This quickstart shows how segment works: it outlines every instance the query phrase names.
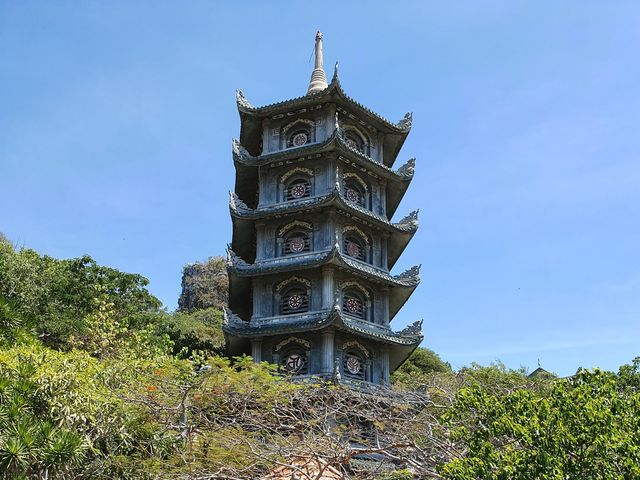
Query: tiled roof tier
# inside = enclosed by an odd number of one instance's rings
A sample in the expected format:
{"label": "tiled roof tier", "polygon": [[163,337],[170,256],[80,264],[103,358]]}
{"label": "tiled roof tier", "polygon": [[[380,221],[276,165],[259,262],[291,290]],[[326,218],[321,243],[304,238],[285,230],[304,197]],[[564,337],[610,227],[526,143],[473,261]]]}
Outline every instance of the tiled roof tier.
{"label": "tiled roof tier", "polygon": [[[353,276],[389,288],[389,322],[393,319],[412,294],[420,282],[419,270],[420,266],[415,266],[396,276],[392,276],[386,271],[366,263],[341,254],[336,246],[330,250],[273,258],[249,264],[236,255],[232,250],[228,249],[228,258],[227,269],[234,292],[240,292],[247,291],[250,287],[252,278],[259,276],[265,276],[313,269],[326,265],[332,265],[339,270],[344,271]],[[230,294],[229,303],[232,307],[242,300],[241,295]]]}
{"label": "tiled roof tier", "polygon": [[336,129],[325,141],[307,144],[299,147],[294,147],[263,155],[253,156],[243,147],[238,139],[232,139],[232,152],[235,163],[251,167],[277,165],[292,160],[305,160],[307,155],[335,151],[340,154],[348,156],[348,160],[341,157],[337,157],[370,170],[373,174],[391,181],[402,182],[410,182],[413,177],[415,168],[415,158],[411,158],[399,168],[395,170],[377,161],[347,144],[340,130]]}
{"label": "tiled roof tier", "polygon": [[390,351],[389,361],[391,372],[399,367],[423,340],[422,321],[418,321],[398,332],[392,331],[389,327],[359,320],[342,313],[336,305],[332,310],[319,311],[302,314],[267,318],[255,320],[250,322],[242,319],[226,308],[224,312],[223,330],[227,339],[232,341],[229,345],[231,354],[239,354],[247,348],[241,343],[248,343],[249,339],[257,337],[322,330],[326,328],[333,328],[347,332],[361,338],[365,338],[394,346]]}
{"label": "tiled roof tier", "polygon": [[396,223],[392,223],[384,216],[378,214],[344,198],[337,188],[327,195],[309,197],[265,206],[254,209],[249,208],[234,192],[230,192],[229,206],[232,217],[248,219],[263,219],[275,216],[280,216],[301,211],[321,208],[329,206],[335,206],[345,211],[358,216],[387,231],[394,233],[415,233],[419,227],[418,210],[413,211]]}
{"label": "tiled roof tier", "polygon": [[[328,195],[300,199],[254,209],[249,208],[239,199],[235,193],[230,192],[230,208],[234,233],[233,238],[246,238],[255,231],[254,221],[279,217],[291,216],[302,213],[309,213],[329,207],[335,207],[338,214],[348,217],[359,223],[391,233],[388,242],[387,267],[391,270],[419,227],[418,211],[413,211],[396,223],[391,223],[384,216],[376,214],[356,203],[346,200],[336,188]],[[246,242],[234,243],[232,248],[238,253],[248,259],[252,259],[254,253]]]}
{"label": "tiled roof tier", "polygon": [[251,105],[244,95],[243,91],[238,90],[236,94],[237,105],[239,112],[249,115],[262,117],[272,115],[292,109],[299,109],[325,101],[338,101],[354,109],[358,114],[362,115],[374,123],[380,128],[390,133],[397,133],[408,134],[411,129],[412,123],[412,114],[408,113],[398,122],[392,122],[358,102],[344,92],[337,74],[337,65],[331,82],[326,89],[320,92],[306,95],[295,98],[258,107]]}
{"label": "tiled roof tier", "polygon": [[399,332],[392,331],[390,327],[376,324],[351,317],[342,313],[338,305],[331,310],[319,311],[301,314],[262,318],[250,321],[243,320],[228,309],[224,308],[224,321],[223,328],[225,332],[240,336],[249,337],[287,333],[296,333],[302,331],[317,330],[330,325],[360,334],[361,336],[389,343],[404,345],[418,345],[424,337],[421,330],[422,322],[418,321]]}
{"label": "tiled roof tier", "polygon": [[399,275],[393,276],[381,268],[375,267],[367,263],[342,254],[336,246],[330,250],[271,258],[250,264],[241,259],[229,247],[227,251],[227,261],[229,274],[244,277],[250,277],[302,270],[329,264],[348,270],[355,275],[380,284],[391,287],[415,288],[420,282],[419,265],[412,267]]}
{"label": "tiled roof tier", "polygon": [[348,96],[343,90],[338,79],[336,70],[332,81],[327,88],[317,93],[309,94],[293,99],[261,107],[252,106],[241,91],[237,92],[236,99],[241,121],[241,130],[240,137],[243,144],[252,152],[257,155],[261,148],[262,121],[269,118],[276,120],[287,116],[304,114],[311,108],[328,104],[335,104],[340,116],[361,125],[385,134],[385,141],[383,151],[383,163],[389,167],[393,164],[411,128],[412,122],[412,114],[408,113],[397,123],[392,122],[377,114]]}

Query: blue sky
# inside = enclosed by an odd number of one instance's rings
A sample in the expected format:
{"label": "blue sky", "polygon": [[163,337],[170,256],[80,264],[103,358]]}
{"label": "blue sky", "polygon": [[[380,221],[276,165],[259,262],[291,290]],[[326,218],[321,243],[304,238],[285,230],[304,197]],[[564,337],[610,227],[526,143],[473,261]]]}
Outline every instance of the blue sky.
{"label": "blue sky", "polygon": [[491,2],[323,2],[314,8],[310,2],[172,2],[150,1],[0,2],[0,229],[14,242],[60,258],[89,254],[101,263],[149,277],[151,290],[170,310],[176,307],[182,265],[222,253],[231,234],[226,195],[234,183],[230,141],[240,133],[233,92],[240,87],[255,106],[303,95],[313,66],[310,59],[316,29],[324,31],[327,74],[338,59],[342,84],[350,95],[388,118],[398,121],[407,110],[414,113],[414,127],[397,162],[417,156],[416,176],[398,212],[398,218],[419,207],[422,226],[396,267],[396,272],[422,262],[422,284],[394,322],[394,329],[424,317],[425,345],[457,367],[476,361],[485,364],[498,359],[513,367],[536,368],[538,359],[545,368],[565,376],[580,366],[614,369],[640,354],[640,61],[640,5],[636,2]]}

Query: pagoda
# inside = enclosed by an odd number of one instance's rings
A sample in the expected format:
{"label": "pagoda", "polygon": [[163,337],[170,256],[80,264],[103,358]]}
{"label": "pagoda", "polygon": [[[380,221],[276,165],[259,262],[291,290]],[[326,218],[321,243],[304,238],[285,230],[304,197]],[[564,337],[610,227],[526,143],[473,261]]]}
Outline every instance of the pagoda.
{"label": "pagoda", "polygon": [[256,362],[266,361],[280,366],[280,372],[294,376],[314,376],[355,383],[388,384],[390,373],[400,366],[423,339],[420,320],[398,332],[393,331],[390,324],[419,283],[419,265],[395,276],[389,273],[418,228],[417,210],[395,223],[391,220],[414,175],[415,158],[394,171],[394,162],[411,128],[412,116],[409,112],[399,123],[390,122],[346,95],[338,78],[337,64],[330,84],[323,69],[322,33],[317,32],[315,44],[315,65],[306,95],[261,107],[252,106],[241,91],[236,92],[241,123],[240,137],[232,146],[236,175],[234,191],[230,193],[230,210],[233,226],[232,241],[228,250],[229,308],[225,310],[224,332],[229,355],[250,354]]}

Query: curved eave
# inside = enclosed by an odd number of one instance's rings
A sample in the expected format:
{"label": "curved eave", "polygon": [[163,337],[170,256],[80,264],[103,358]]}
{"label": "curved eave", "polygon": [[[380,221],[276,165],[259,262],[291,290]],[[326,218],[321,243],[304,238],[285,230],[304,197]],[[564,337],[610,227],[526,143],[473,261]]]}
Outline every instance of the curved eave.
{"label": "curved eave", "polygon": [[342,88],[337,76],[335,74],[332,81],[326,89],[320,92],[299,97],[259,107],[255,107],[249,104],[241,93],[237,97],[237,106],[241,121],[241,141],[253,155],[257,155],[261,148],[260,140],[262,131],[262,121],[268,117],[286,113],[294,108],[299,113],[304,113],[305,108],[322,103],[335,103],[352,112],[357,116],[365,119],[387,136],[384,152],[384,162],[388,167],[392,165],[406,138],[411,129],[412,121],[409,113],[400,122],[394,123],[371,110],[347,95]]}
{"label": "curved eave", "polygon": [[331,310],[319,311],[296,315],[272,317],[250,321],[243,320],[240,316],[225,308],[223,331],[231,335],[249,338],[266,335],[274,335],[286,333],[296,333],[302,331],[312,331],[332,326],[350,331],[364,337],[379,341],[398,345],[417,346],[424,338],[422,333],[416,333],[394,332],[388,327],[364,321],[344,315],[337,307]]}
{"label": "curved eave", "polygon": [[349,270],[352,274],[377,283],[385,287],[405,289],[414,288],[419,284],[420,280],[417,267],[398,276],[393,276],[381,269],[366,263],[341,254],[335,246],[330,250],[278,257],[260,261],[250,264],[231,254],[231,259],[228,263],[228,271],[230,276],[249,277],[262,276],[308,269],[330,264],[342,269]]}
{"label": "curved eave", "polygon": [[354,335],[394,346],[389,350],[389,360],[391,372],[395,371],[411,354],[418,346],[424,338],[422,331],[417,332],[404,330],[400,332],[394,332],[389,328],[367,322],[360,321],[341,314],[339,310],[335,308],[329,311],[310,312],[300,315],[273,317],[259,321],[250,322],[243,320],[229,310],[225,308],[223,330],[230,355],[240,355],[247,352],[249,348],[249,339],[257,337],[315,331],[330,327],[349,332]]}
{"label": "curved eave", "polygon": [[355,203],[347,201],[335,188],[330,194],[320,196],[310,197],[299,200],[284,202],[255,209],[250,208],[232,192],[230,198],[230,212],[232,217],[244,220],[252,220],[265,219],[276,216],[282,216],[301,212],[314,210],[330,206],[335,206],[345,212],[357,217],[365,223],[369,223],[393,234],[407,234],[411,236],[417,231],[418,225],[417,216],[414,212],[397,223],[391,223],[386,217],[377,214]]}
{"label": "curved eave", "polygon": [[389,321],[391,321],[406,302],[420,282],[419,267],[415,267],[397,276],[392,276],[383,270],[341,254],[335,247],[334,249],[327,251],[285,256],[249,264],[231,253],[227,268],[230,281],[230,289],[229,302],[232,308],[243,304],[243,295],[250,289],[251,279],[257,276],[265,276],[306,270],[330,264],[341,270],[347,271],[351,275],[376,283],[383,287],[389,288]]}
{"label": "curved eave", "polygon": [[290,148],[264,155],[252,156],[244,146],[235,140],[232,152],[235,165],[239,174],[256,176],[255,172],[251,172],[259,167],[277,164],[297,162],[317,158],[317,154],[336,152],[339,160],[347,164],[353,165],[357,168],[368,170],[375,176],[383,178],[395,185],[390,191],[397,192],[398,199],[392,203],[394,211],[413,178],[415,159],[411,159],[396,171],[347,145],[335,129],[332,134],[324,141],[294,148]]}

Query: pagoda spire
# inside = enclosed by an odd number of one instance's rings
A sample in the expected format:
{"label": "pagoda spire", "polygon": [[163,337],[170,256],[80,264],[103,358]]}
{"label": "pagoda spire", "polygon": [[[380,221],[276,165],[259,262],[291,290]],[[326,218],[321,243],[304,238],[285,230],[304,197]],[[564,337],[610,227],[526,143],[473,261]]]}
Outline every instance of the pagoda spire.
{"label": "pagoda spire", "polygon": [[315,38],[315,66],[313,71],[308,89],[307,94],[313,94],[322,91],[328,87],[326,76],[323,67],[322,33],[318,31]]}

